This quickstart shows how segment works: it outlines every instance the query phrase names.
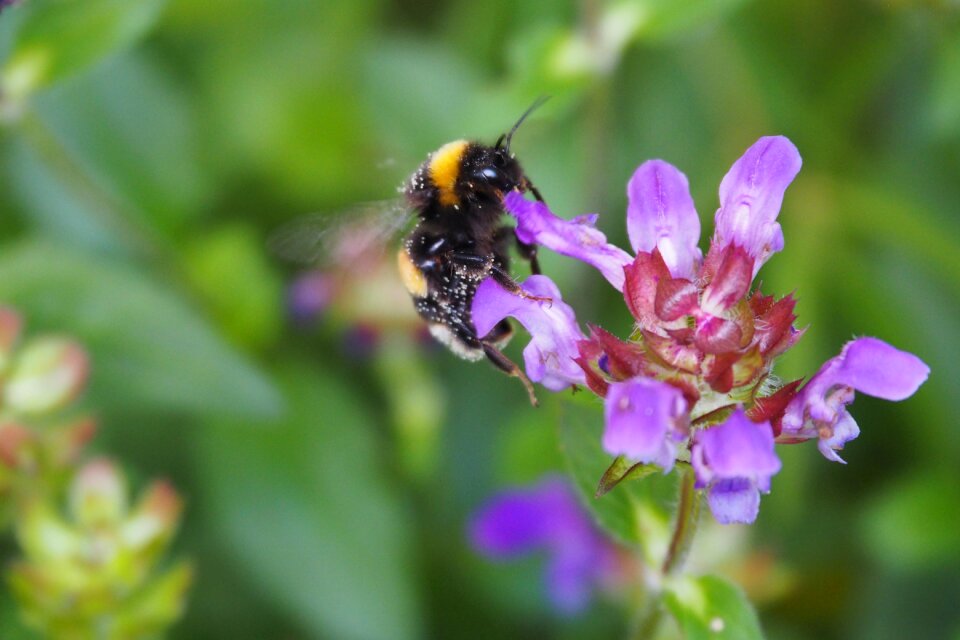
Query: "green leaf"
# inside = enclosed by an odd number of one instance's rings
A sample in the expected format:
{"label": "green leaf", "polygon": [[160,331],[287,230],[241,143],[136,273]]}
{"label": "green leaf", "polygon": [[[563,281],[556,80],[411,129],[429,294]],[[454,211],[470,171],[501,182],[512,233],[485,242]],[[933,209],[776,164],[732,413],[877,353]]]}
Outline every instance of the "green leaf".
{"label": "green leaf", "polygon": [[666,586],[665,601],[668,609],[678,621],[686,640],[742,640],[763,639],[763,635],[755,611],[740,588],[717,576],[690,577],[686,576],[669,581]]}
{"label": "green leaf", "polygon": [[82,70],[106,56],[134,42],[153,26],[159,16],[166,0],[33,0],[26,9],[28,13],[15,37],[9,57],[0,74],[0,83],[13,98],[22,98],[36,90]]}
{"label": "green leaf", "polygon": [[127,265],[76,253],[54,245],[30,242],[6,247],[0,253],[0,300],[23,313],[30,333],[51,331],[76,337],[92,355],[91,397],[100,409],[143,409],[150,407],[214,415],[241,415],[270,416],[280,411],[281,399],[273,386],[248,360],[225,344],[202,319],[171,292]]}
{"label": "green leaf", "polygon": [[363,403],[335,374],[313,370],[303,366],[288,366],[278,375],[291,407],[284,422],[239,433],[233,424],[212,425],[202,433],[197,465],[207,476],[202,486],[210,488],[210,503],[226,544],[263,592],[299,619],[316,637],[385,640],[421,637],[418,605],[410,545],[410,523],[402,508],[392,480],[385,472],[373,439],[371,416],[362,409]]}
{"label": "green leaf", "polygon": [[226,335],[236,344],[260,349],[278,337],[283,321],[283,294],[280,279],[267,262],[263,249],[263,240],[250,226],[232,225],[215,230],[212,234],[200,236],[188,244],[185,253],[185,267],[195,288],[202,293],[209,309]]}
{"label": "green leaf", "polygon": [[564,404],[560,420],[560,437],[561,447],[569,469],[588,507],[601,527],[624,544],[641,546],[648,562],[658,567],[666,552],[670,535],[670,520],[677,493],[677,474],[654,473],[638,479],[621,482],[617,487],[599,498],[595,498],[599,483],[612,461],[612,457],[601,449],[601,437],[604,423],[601,404],[570,401]]}
{"label": "green leaf", "polygon": [[68,83],[37,97],[35,110],[21,122],[15,144],[9,145],[11,186],[30,222],[49,236],[98,248],[129,248],[147,250],[161,241],[160,235],[171,237],[206,210],[212,182],[200,158],[199,127],[192,121],[187,97],[178,89],[169,71],[140,55],[119,56],[97,68],[80,82]]}

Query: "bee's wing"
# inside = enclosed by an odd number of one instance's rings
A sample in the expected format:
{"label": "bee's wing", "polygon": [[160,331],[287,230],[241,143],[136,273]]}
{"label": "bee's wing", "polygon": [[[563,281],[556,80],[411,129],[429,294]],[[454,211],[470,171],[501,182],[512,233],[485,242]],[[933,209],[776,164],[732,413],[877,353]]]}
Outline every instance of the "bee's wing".
{"label": "bee's wing", "polygon": [[401,199],[361,203],[333,214],[308,214],[297,218],[282,226],[270,236],[267,242],[268,249],[272,254],[289,261],[308,265],[345,264],[376,251],[382,251],[391,240],[410,224],[413,217],[411,208]]}

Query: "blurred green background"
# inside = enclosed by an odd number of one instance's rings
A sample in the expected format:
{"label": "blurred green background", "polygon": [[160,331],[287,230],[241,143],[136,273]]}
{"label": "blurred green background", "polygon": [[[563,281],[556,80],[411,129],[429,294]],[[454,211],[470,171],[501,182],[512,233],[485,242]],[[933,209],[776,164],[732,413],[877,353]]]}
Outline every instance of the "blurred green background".
{"label": "blurred green background", "polygon": [[[875,335],[923,357],[933,372],[916,397],[897,405],[860,397],[853,410],[863,434],[844,451],[847,466],[828,463],[812,445],[780,448],[784,464],[754,526],[702,534],[700,554],[733,535],[748,549],[729,571],[747,588],[770,638],[960,638],[960,430],[952,403],[960,400],[960,6],[947,0],[780,1],[716,0],[550,1],[222,0],[29,0],[0,13],[0,300],[22,310],[31,330],[73,334],[90,349],[94,368],[86,404],[102,421],[96,447],[121,459],[136,480],[169,476],[188,501],[175,552],[194,559],[198,578],[175,638],[616,638],[626,622],[617,605],[601,602],[577,619],[558,618],[543,597],[537,559],[495,566],[473,555],[463,533],[469,514],[496,490],[562,467],[547,391],[544,410],[531,410],[519,385],[492,370],[422,346],[404,318],[356,303],[375,284],[356,277],[317,324],[295,327],[286,316],[285,291],[298,269],[267,251],[267,238],[285,223],[310,212],[337,212],[358,202],[388,198],[428,152],[456,136],[493,140],[541,93],[554,96],[518,133],[513,147],[555,212],[565,217],[596,211],[610,239],[624,246],[625,182],[640,161],[660,156],[688,175],[707,239],[720,180],[732,162],[761,135],[785,134],[799,147],[805,166],[786,196],[781,218],[787,245],[761,272],[765,293],[797,292],[799,323],[810,330],[777,371],[786,379],[809,375],[853,335]],[[559,283],[581,318],[626,336],[630,320],[620,298],[591,268],[556,256],[543,256],[544,270]],[[0,638],[25,638],[6,594],[0,596]],[[522,339],[508,351],[519,359]]]}

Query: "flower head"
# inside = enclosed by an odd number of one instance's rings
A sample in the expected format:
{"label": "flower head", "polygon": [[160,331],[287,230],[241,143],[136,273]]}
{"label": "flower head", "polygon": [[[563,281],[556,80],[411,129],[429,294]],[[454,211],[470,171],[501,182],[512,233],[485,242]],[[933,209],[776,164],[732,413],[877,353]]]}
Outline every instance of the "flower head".
{"label": "flower head", "polygon": [[593,591],[604,583],[616,570],[616,548],[600,534],[579,502],[571,487],[562,478],[550,476],[532,487],[507,491],[495,497],[476,513],[470,525],[469,536],[473,547],[480,553],[492,559],[509,559],[541,550],[546,551],[549,557],[545,577],[550,598],[559,610],[571,614],[588,605]]}
{"label": "flower head", "polygon": [[[926,378],[929,369],[917,358],[870,337],[850,342],[839,357],[828,362],[801,390],[801,380],[782,382],[772,375],[775,360],[799,341],[804,331],[795,327],[795,301],[790,294],[778,299],[751,288],[758,270],[785,244],[778,217],[786,190],[803,164],[796,148],[785,136],[760,138],[736,161],[721,182],[714,234],[705,258],[697,245],[701,229],[685,175],[668,163],[654,159],[639,166],[628,184],[627,229],[635,257],[610,244],[594,226],[596,215],[565,220],[554,215],[543,203],[526,201],[518,192],[505,197],[504,207],[517,218],[517,234],[524,243],[539,244],[592,265],[620,292],[636,323],[630,340],[624,341],[596,326],[583,338],[570,308],[563,304],[560,315],[547,321],[545,307],[510,295],[485,282],[478,291],[473,306],[497,321],[507,314],[520,318],[541,354],[561,354],[555,362],[575,362],[582,370],[582,378],[554,364],[552,378],[537,370],[538,358],[527,359],[528,374],[553,389],[582,382],[605,400],[604,449],[631,462],[655,463],[667,471],[689,450],[700,488],[705,490],[712,511],[719,522],[751,522],[756,518],[760,494],[770,491],[770,478],[781,468],[773,445],[818,438],[821,451],[831,460],[840,460],[835,451],[860,432],[845,408],[857,391],[896,401],[911,395]],[[552,282],[550,297],[560,298]],[[609,469],[626,468],[620,460]]]}

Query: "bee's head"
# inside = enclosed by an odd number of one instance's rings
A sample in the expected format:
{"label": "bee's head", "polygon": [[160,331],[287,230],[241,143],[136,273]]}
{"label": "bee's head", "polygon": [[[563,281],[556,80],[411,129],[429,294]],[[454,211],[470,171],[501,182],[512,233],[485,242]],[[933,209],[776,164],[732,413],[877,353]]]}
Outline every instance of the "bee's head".
{"label": "bee's head", "polygon": [[526,189],[524,173],[519,163],[506,146],[478,147],[476,156],[470,164],[468,171],[470,183],[476,191],[499,197],[515,188]]}
{"label": "bee's head", "polygon": [[469,179],[478,191],[487,191],[501,196],[511,190],[518,188],[525,190],[527,185],[523,170],[511,151],[510,147],[513,135],[528,116],[549,98],[545,96],[541,96],[525,111],[509,131],[501,136],[493,147],[483,147],[471,164]]}

